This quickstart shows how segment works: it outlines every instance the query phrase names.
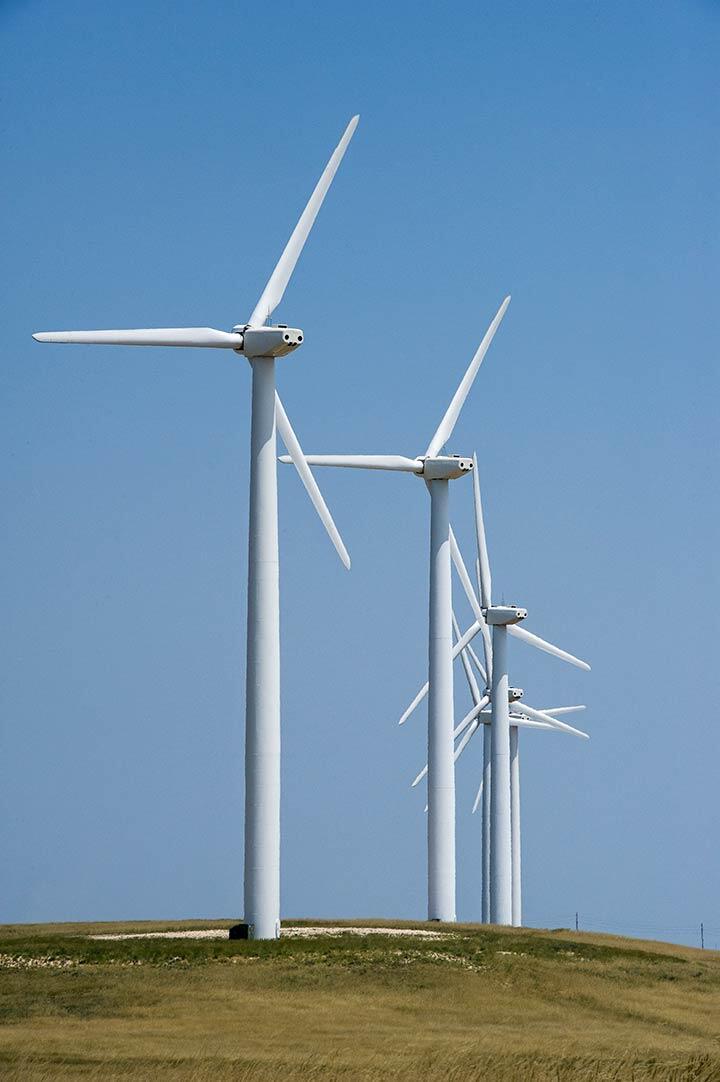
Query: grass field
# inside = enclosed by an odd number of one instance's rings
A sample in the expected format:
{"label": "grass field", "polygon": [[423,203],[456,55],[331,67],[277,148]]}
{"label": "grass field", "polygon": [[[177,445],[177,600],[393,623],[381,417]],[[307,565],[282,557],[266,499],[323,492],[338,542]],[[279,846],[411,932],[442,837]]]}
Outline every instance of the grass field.
{"label": "grass field", "polygon": [[[720,1080],[720,953],[582,933],[495,929],[469,925],[433,927],[450,933],[441,941],[395,936],[288,938],[270,944],[222,940],[91,940],[89,933],[223,927],[231,922],[141,923],[137,924],[0,926],[0,1077],[3,1081],[56,1079],[209,1080],[425,1080],[527,1082],[685,1080]],[[394,927],[428,928],[395,921]]]}

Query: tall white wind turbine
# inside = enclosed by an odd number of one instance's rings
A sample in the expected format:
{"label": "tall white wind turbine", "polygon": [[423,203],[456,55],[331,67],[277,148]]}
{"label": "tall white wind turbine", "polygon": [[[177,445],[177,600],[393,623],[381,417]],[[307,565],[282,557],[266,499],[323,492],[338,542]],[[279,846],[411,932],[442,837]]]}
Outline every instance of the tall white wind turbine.
{"label": "tall white wind turbine", "polygon": [[280,744],[279,585],[277,501],[276,425],[305,487],[343,563],[349,568],[349,557],[275,389],[275,360],[295,350],[303,342],[303,331],[283,325],[265,325],[281,301],[308,236],[358,122],[356,115],[349,123],[318,182],[282,254],[247,322],[225,331],[205,327],[41,332],[32,335],[39,342],[123,345],[225,348],[247,357],[252,369],[251,446],[247,634],[247,688],[246,692],[244,922],[230,933],[257,939],[278,938],[280,929]]}
{"label": "tall white wind turbine", "polygon": [[307,455],[309,465],[369,469],[411,473],[426,480],[431,500],[430,533],[429,629],[428,782],[428,920],[451,921],[456,919],[455,892],[455,802],[453,748],[453,668],[451,578],[448,481],[464,475],[472,469],[472,459],[440,454],[455,428],[460,413],[480,366],[510,302],[507,296],[501,305],[476,352],[424,454],[415,458],[392,455]]}

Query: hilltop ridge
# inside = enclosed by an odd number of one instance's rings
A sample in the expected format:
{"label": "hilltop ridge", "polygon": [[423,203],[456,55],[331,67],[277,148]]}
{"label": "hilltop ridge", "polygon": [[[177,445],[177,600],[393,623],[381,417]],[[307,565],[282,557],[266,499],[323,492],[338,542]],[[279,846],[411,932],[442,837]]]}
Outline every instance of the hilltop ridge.
{"label": "hilltop ridge", "polygon": [[99,939],[90,937],[227,928],[233,921],[162,921],[0,926],[0,1072],[5,1080],[94,1079],[436,1079],[535,1082],[574,1080],[720,1080],[720,952],[586,932],[371,920],[341,921],[304,919],[284,922],[304,931],[270,943],[211,938],[147,938]]}

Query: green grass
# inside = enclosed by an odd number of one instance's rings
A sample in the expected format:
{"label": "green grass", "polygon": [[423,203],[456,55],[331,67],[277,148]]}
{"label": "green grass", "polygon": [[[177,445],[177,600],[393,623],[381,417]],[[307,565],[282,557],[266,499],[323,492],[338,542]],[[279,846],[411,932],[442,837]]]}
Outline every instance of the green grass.
{"label": "green grass", "polygon": [[[430,1080],[514,1082],[720,1080],[720,953],[589,934],[432,925],[453,934],[441,940],[387,936],[329,936],[264,943],[223,940],[89,940],[89,933],[227,927],[230,921],[93,925],[0,926],[0,1077],[3,1081],[56,1079],[263,1080],[287,1079]],[[392,922],[393,927],[424,928],[428,925]]]}

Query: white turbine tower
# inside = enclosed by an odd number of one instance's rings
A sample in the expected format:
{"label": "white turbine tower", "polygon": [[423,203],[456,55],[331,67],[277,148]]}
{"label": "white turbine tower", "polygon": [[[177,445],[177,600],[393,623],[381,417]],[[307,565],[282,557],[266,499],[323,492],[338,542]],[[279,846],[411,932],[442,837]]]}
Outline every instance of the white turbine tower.
{"label": "white turbine tower", "polygon": [[[484,525],[477,459],[474,455],[473,484],[479,584],[481,597],[478,601],[457,544],[453,543],[453,557],[459,577],[476,618],[483,616],[492,629],[492,645],[488,664],[490,680],[491,724],[490,754],[484,753],[484,776],[489,773],[491,785],[483,787],[483,828],[489,822],[489,868],[486,864],[488,841],[484,838],[483,857],[485,879],[490,885],[488,920],[495,924],[512,924],[513,843],[511,778],[514,770],[516,778],[516,834],[519,829],[519,761],[517,753],[517,732],[514,738],[514,766],[511,760],[511,731],[510,706],[513,696],[509,685],[507,651],[507,633],[588,672],[591,667],[585,662],[517,625],[527,616],[527,610],[513,605],[493,605],[491,575]],[[522,706],[529,719],[580,734],[551,715]],[[519,882],[519,843],[515,848]],[[456,648],[459,653],[466,645],[461,638]]]}
{"label": "white turbine tower", "polygon": [[345,566],[350,567],[350,559],[315,481],[275,389],[275,359],[287,355],[303,342],[303,331],[282,325],[265,326],[282,299],[309,233],[359,120],[356,115],[349,123],[316,186],[282,254],[247,322],[227,331],[204,328],[178,328],[41,332],[32,336],[40,342],[226,348],[246,357],[252,368],[251,457],[250,477],[245,764],[246,801],[245,811],[244,920],[231,934],[258,939],[278,938],[280,928],[280,735],[279,590],[276,445],[276,425],[309,495]]}
{"label": "white turbine tower", "polygon": [[428,711],[429,812],[428,817],[428,920],[455,921],[455,811],[453,745],[453,656],[451,616],[451,563],[449,534],[448,481],[462,476],[473,468],[471,459],[440,454],[454,429],[465,400],[510,301],[508,296],[501,305],[472,360],[424,454],[414,459],[395,455],[309,455],[305,458],[310,465],[396,471],[414,474],[426,480],[431,499],[429,611],[429,681],[430,693]]}

